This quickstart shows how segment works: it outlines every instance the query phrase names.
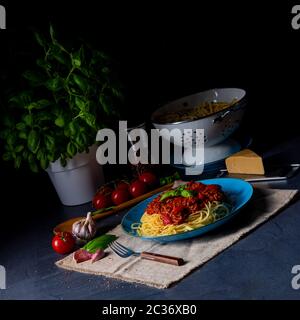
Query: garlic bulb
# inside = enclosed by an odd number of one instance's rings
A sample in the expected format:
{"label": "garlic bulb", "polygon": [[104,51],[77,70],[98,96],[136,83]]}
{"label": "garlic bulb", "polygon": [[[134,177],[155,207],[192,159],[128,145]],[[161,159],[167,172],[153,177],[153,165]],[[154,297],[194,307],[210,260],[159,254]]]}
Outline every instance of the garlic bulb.
{"label": "garlic bulb", "polygon": [[86,219],[83,219],[74,223],[72,227],[72,232],[74,237],[75,237],[77,244],[83,244],[92,239],[95,235],[97,231],[96,225],[93,219],[92,218],[91,212],[88,212]]}

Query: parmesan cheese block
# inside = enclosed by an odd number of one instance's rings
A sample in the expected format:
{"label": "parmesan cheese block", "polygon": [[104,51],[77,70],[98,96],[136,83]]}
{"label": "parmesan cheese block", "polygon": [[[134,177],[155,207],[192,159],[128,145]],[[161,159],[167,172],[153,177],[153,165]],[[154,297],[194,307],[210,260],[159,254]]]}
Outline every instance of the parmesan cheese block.
{"label": "parmesan cheese block", "polygon": [[226,165],[228,173],[249,174],[254,174],[263,175],[265,172],[263,164],[262,158],[259,156],[254,152],[249,149],[245,149],[232,155],[225,160]]}

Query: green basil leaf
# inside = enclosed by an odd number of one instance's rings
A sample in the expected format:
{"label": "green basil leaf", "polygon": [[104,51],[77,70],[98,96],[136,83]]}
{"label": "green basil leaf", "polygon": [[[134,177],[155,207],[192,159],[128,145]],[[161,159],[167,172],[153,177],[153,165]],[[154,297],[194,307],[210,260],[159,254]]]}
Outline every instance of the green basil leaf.
{"label": "green basil leaf", "polygon": [[162,201],[170,197],[175,197],[177,195],[176,190],[171,190],[169,191],[168,191],[163,194],[162,195],[160,199],[160,201]]}
{"label": "green basil leaf", "polygon": [[75,140],[75,141],[79,148],[85,147],[87,144],[87,138],[85,133],[83,132],[79,132]]}
{"label": "green basil leaf", "polygon": [[54,28],[52,24],[50,24],[50,26],[49,30],[52,41],[55,41],[55,33]]}
{"label": "green basil leaf", "polygon": [[78,131],[78,126],[76,122],[75,121],[71,121],[69,124],[69,129],[72,136],[73,136],[74,134],[75,136]]}
{"label": "green basil leaf", "polygon": [[20,95],[12,97],[8,100],[9,103],[16,104],[18,106],[23,106],[23,102]]}
{"label": "green basil leaf", "polygon": [[170,184],[171,183],[175,181],[176,180],[182,179],[181,178],[178,172],[175,172],[173,175],[162,178],[160,178],[160,185]]}
{"label": "green basil leaf", "polygon": [[40,160],[40,165],[43,170],[46,170],[47,169],[49,165],[49,161],[45,155],[43,155]]}
{"label": "green basil leaf", "polygon": [[87,80],[79,75],[75,74],[73,74],[73,79],[74,81],[81,91],[85,93],[86,92],[88,88],[88,84]]}
{"label": "green basil leaf", "polygon": [[48,153],[47,157],[49,161],[49,162],[53,162],[57,159],[55,159],[55,154],[53,153]]}
{"label": "green basil leaf", "polygon": [[44,49],[47,44],[47,42],[45,38],[41,33],[37,32],[35,32],[34,35],[38,44],[43,47],[44,47]]}
{"label": "green basil leaf", "polygon": [[72,64],[74,68],[80,68],[81,64],[82,64],[81,55],[80,51],[79,51],[75,53],[73,53],[71,54]]}
{"label": "green basil leaf", "polygon": [[42,149],[39,149],[36,155],[37,160],[40,161],[42,159],[44,152]]}
{"label": "green basil leaf", "polygon": [[46,80],[44,75],[38,72],[33,71],[29,70],[22,74],[23,77],[29,81],[31,85],[36,87],[42,85],[44,82]]}
{"label": "green basil leaf", "polygon": [[164,178],[160,178],[160,185],[162,186],[167,184],[167,180]]}
{"label": "green basil leaf", "polygon": [[81,118],[85,120],[85,121],[90,127],[95,128],[96,126],[96,118],[93,114],[87,113],[83,113],[81,116]]}
{"label": "green basil leaf", "polygon": [[28,160],[29,153],[30,152],[26,149],[25,148],[22,154],[22,156],[24,160]]}
{"label": "green basil leaf", "polygon": [[100,94],[99,99],[99,101],[104,111],[107,115],[110,115],[111,113],[111,102],[109,98],[110,97],[105,96],[104,94]]}
{"label": "green basil leaf", "polygon": [[19,145],[15,148],[15,152],[17,153],[21,152],[24,148],[24,146],[23,145]]}
{"label": "green basil leaf", "polygon": [[173,176],[174,178],[174,180],[178,180],[181,179],[181,178],[178,172],[175,172]]}
{"label": "green basil leaf", "polygon": [[33,118],[32,114],[28,114],[24,116],[23,120],[26,124],[28,126],[32,126],[33,122]]}
{"label": "green basil leaf", "polygon": [[26,132],[22,131],[20,133],[19,131],[18,137],[22,139],[27,140],[27,136]]}
{"label": "green basil leaf", "polygon": [[112,86],[111,90],[113,95],[118,98],[122,100],[124,99],[124,97],[120,89],[114,88]]}
{"label": "green basil leaf", "polygon": [[55,139],[51,136],[47,134],[45,134],[44,139],[44,140],[47,150],[53,152],[55,147]]}
{"label": "green basil leaf", "polygon": [[10,161],[12,159],[11,154],[12,153],[7,152],[5,153],[4,153],[2,157],[4,161]]}
{"label": "green basil leaf", "polygon": [[34,158],[33,154],[29,154],[28,159],[29,166],[32,171],[36,173],[40,170],[39,169]]}
{"label": "green basil leaf", "polygon": [[36,64],[43,69],[48,72],[50,72],[52,68],[51,64],[43,59],[37,59]]}
{"label": "green basil leaf", "polygon": [[67,161],[64,155],[62,154],[61,153],[60,160],[61,164],[64,168],[67,164]]}
{"label": "green basil leaf", "polygon": [[35,130],[31,130],[29,133],[28,138],[28,146],[29,150],[35,154],[38,150],[40,142],[40,137],[39,133]]}
{"label": "green basil leaf", "polygon": [[189,190],[181,190],[180,196],[181,195],[183,197],[190,197],[194,196],[195,193],[193,191]]}
{"label": "green basil leaf", "polygon": [[45,86],[50,90],[54,92],[56,92],[63,88],[63,80],[59,77],[55,77],[57,78],[50,79],[45,82]]}
{"label": "green basil leaf", "polygon": [[68,69],[71,65],[70,59],[68,55],[63,51],[62,52],[62,47],[60,46],[55,42],[55,44],[51,46],[51,56],[57,61],[61,64],[68,67]]}
{"label": "green basil leaf", "polygon": [[69,142],[67,146],[67,150],[68,154],[71,158],[73,158],[77,152],[77,149],[75,145],[71,142]]}
{"label": "green basil leaf", "polygon": [[22,130],[26,130],[26,124],[22,122],[20,122],[16,124],[16,125],[17,130],[24,131]]}
{"label": "green basil leaf", "polygon": [[64,135],[69,138],[70,138],[71,134],[70,130],[68,126],[67,125],[64,129]]}
{"label": "green basil leaf", "polygon": [[88,104],[81,98],[76,96],[75,99],[75,103],[76,105],[81,111],[86,112],[88,111]]}
{"label": "green basil leaf", "polygon": [[20,98],[22,102],[22,105],[27,105],[31,103],[32,101],[32,92],[30,91],[24,91],[20,94]]}
{"label": "green basil leaf", "polygon": [[15,159],[14,166],[16,169],[19,169],[21,165],[22,159],[22,157],[21,156],[17,156]]}
{"label": "green basil leaf", "polygon": [[47,107],[52,104],[51,103],[51,102],[45,99],[41,99],[43,100],[38,100],[40,101],[30,103],[27,107],[27,109],[31,110],[34,109],[39,109],[37,110],[42,109]]}
{"label": "green basil leaf", "polygon": [[42,99],[37,101],[37,107],[35,108],[39,109],[42,109],[47,107],[51,105],[51,102],[49,100],[45,99]]}
{"label": "green basil leaf", "polygon": [[16,132],[11,132],[9,136],[7,138],[7,144],[10,146],[14,146],[14,144],[15,144],[17,140],[17,136]]}
{"label": "green basil leaf", "polygon": [[56,118],[55,123],[58,127],[64,127],[65,123],[64,119],[61,115],[60,117]]}
{"label": "green basil leaf", "polygon": [[54,119],[53,114],[46,111],[41,111],[37,113],[36,116],[36,120],[39,121],[49,121]]}

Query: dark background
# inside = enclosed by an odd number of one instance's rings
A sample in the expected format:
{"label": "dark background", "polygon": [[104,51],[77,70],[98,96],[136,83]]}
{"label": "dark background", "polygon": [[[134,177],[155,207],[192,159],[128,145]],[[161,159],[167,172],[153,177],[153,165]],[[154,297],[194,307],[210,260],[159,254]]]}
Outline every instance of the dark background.
{"label": "dark background", "polygon": [[296,115],[298,95],[299,55],[300,31],[291,30],[292,5],[256,2],[241,3],[235,2],[186,1],[181,4],[176,4],[172,1],[88,1],[73,3],[66,1],[37,2],[27,1],[20,3],[11,0],[7,5],[7,30],[0,33],[1,47],[0,74],[6,72],[10,77],[13,85],[17,83],[21,73],[34,58],[37,49],[30,28],[48,31],[50,20],[56,27],[58,36],[63,40],[83,36],[100,48],[110,53],[119,62],[119,72],[125,87],[127,117],[137,117],[139,121],[147,118],[155,107],[168,101],[209,88],[234,86],[246,89],[248,93],[249,105],[247,123],[252,134],[260,140],[262,133],[273,140],[290,136],[298,133],[298,120]]}
{"label": "dark background", "polygon": [[[27,1],[19,2],[10,0],[9,2],[1,1],[7,12],[7,30],[0,30],[0,76],[7,86],[17,85],[22,71],[32,63],[36,49],[32,35],[31,27],[47,32],[50,20],[54,25],[61,40],[83,36],[87,38],[96,46],[108,52],[118,61],[119,73],[125,87],[126,98],[125,107],[129,120],[144,121],[157,106],[171,100],[206,89],[217,87],[240,87],[247,90],[249,103],[248,112],[243,127],[253,137],[256,144],[265,148],[270,148],[280,142],[291,139],[299,134],[299,122],[298,111],[299,101],[300,51],[300,31],[291,30],[292,4],[282,4],[271,2],[236,2],[186,1],[176,4],[172,1],[94,1],[88,0],[79,2],[63,1]],[[16,172],[11,165],[1,162],[1,182],[4,192],[4,201],[8,206],[18,198],[26,211],[34,204],[49,204],[50,199],[58,200],[45,174],[37,175],[29,173],[26,169]]]}

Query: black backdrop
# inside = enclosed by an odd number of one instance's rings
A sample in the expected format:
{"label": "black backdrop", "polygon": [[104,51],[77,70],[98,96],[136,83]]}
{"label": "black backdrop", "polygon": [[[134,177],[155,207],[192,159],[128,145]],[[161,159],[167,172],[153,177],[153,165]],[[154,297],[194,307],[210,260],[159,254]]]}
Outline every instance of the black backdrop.
{"label": "black backdrop", "polygon": [[[248,91],[249,107],[244,126],[251,134],[257,142],[271,146],[281,141],[292,138],[299,134],[299,117],[297,112],[299,104],[300,48],[300,31],[292,30],[291,23],[291,12],[292,4],[268,2],[241,1],[237,2],[189,1],[171,1],[95,1],[87,0],[78,2],[64,1],[11,1],[0,1],[7,9],[7,30],[0,30],[0,76],[8,75],[11,86],[18,82],[18,76],[30,62],[34,51],[31,27],[47,31],[50,21],[55,25],[61,38],[85,36],[97,46],[111,53],[119,63],[119,71],[126,90],[126,108],[128,116],[138,121],[147,118],[156,105],[209,88],[234,86],[244,88]],[[2,164],[2,171],[12,170],[9,166]],[[16,177],[20,177],[20,173],[13,173]]]}
{"label": "black backdrop", "polygon": [[[172,1],[93,1],[89,0],[72,3],[68,1],[35,2],[25,1],[21,3],[11,0],[6,4],[7,14],[7,30],[0,33],[1,56],[0,73],[5,69],[10,73],[19,74],[29,62],[34,49],[30,27],[46,30],[50,20],[55,25],[61,38],[85,36],[97,46],[109,52],[119,61],[120,73],[127,92],[126,108],[130,110],[129,115],[143,118],[147,117],[156,106],[167,101],[208,88],[236,86],[244,88],[248,91],[249,107],[247,122],[249,129],[256,137],[260,138],[261,133],[271,139],[280,139],[298,134],[298,120],[296,116],[298,101],[300,66],[299,52],[300,31],[291,30],[292,5],[261,2],[236,2],[187,1],[176,4]],[[18,81],[15,75],[12,81]]]}

